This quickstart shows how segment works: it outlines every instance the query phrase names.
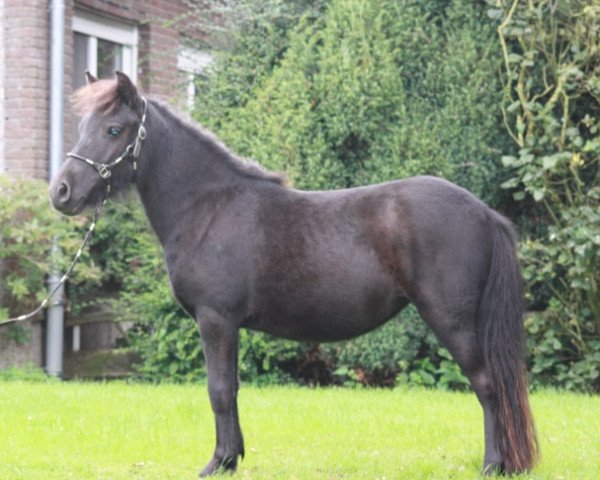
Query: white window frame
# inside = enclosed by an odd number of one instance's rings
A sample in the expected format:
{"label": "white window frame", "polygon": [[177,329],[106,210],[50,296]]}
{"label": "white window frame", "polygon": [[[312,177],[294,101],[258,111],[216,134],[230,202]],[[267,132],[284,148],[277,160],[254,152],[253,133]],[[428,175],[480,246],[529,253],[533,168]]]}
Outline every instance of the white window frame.
{"label": "white window frame", "polygon": [[187,74],[186,104],[189,113],[193,112],[195,102],[196,88],[195,80],[196,75],[201,75],[205,69],[213,60],[213,56],[206,52],[189,48],[182,48],[179,50],[177,62],[178,70]]}
{"label": "white window frame", "polygon": [[119,44],[123,46],[123,73],[127,74],[135,84],[137,80],[138,40],[138,31],[137,26],[130,24],[118,22],[96,15],[83,11],[75,10],[73,17],[72,31],[89,36],[88,47],[88,69],[93,75],[97,76],[97,43],[98,39],[107,40]]}

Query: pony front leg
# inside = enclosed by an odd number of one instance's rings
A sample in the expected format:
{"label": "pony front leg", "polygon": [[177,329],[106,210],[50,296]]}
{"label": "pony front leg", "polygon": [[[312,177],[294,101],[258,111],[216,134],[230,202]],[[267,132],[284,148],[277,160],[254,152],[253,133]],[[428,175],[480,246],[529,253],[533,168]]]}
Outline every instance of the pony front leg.
{"label": "pony front leg", "polygon": [[207,369],[209,395],[212,409],[214,413],[216,426],[216,445],[213,457],[200,473],[201,478],[226,470],[234,471],[237,466],[238,456],[244,456],[244,445],[238,417],[237,401],[238,381],[237,371],[238,353],[238,329],[236,325],[226,320],[211,309],[204,308],[196,314],[200,329]]}

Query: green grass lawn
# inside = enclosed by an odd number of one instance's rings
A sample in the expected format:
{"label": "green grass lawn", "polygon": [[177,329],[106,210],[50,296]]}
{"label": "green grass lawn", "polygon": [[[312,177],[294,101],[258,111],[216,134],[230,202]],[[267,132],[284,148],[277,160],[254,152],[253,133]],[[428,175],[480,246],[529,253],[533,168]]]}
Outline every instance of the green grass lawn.
{"label": "green grass lawn", "polygon": [[[246,459],[241,463],[235,479],[477,479],[483,450],[482,414],[474,395],[423,390],[375,390],[313,389],[288,387],[258,388],[244,386],[240,392],[239,405],[246,446]],[[193,479],[211,455],[214,444],[213,421],[205,386],[156,386],[115,383],[28,383],[0,381],[0,479]],[[547,391],[534,394],[532,400],[543,456],[539,465],[527,479],[600,479],[600,398]]]}

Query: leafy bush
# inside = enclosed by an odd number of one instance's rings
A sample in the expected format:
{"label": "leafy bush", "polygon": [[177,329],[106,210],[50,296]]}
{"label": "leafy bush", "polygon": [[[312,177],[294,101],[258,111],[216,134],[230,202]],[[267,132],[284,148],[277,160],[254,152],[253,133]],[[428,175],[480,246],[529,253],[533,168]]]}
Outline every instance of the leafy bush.
{"label": "leafy bush", "polygon": [[0,381],[13,381],[36,382],[56,382],[60,380],[56,377],[47,375],[45,371],[32,364],[29,364],[23,367],[12,367],[4,369],[0,369]]}
{"label": "leafy bush", "polygon": [[[307,21],[315,21],[321,15],[327,0],[297,0],[293,2],[282,0],[209,0],[210,9],[221,18],[222,22],[215,23],[212,17],[201,25],[201,29],[208,33],[207,42],[218,60],[208,66],[208,74],[197,86],[200,99],[196,107],[202,116],[211,118],[211,126],[217,130],[235,119],[229,115],[235,108],[243,106],[253,97],[253,91],[261,85],[265,79],[280,62],[289,46],[289,34],[302,16]],[[196,16],[200,19],[205,18],[205,3],[197,7]]]}
{"label": "leafy bush", "polygon": [[403,384],[442,388],[464,388],[468,381],[446,350],[440,347],[439,343],[431,331],[421,319],[414,306],[410,305],[395,318],[374,331],[353,340],[322,345],[321,347],[328,357],[333,375],[333,382],[348,385],[370,385],[387,386]]}
{"label": "leafy bush", "polygon": [[286,368],[289,363],[297,362],[305,353],[307,346],[296,342],[276,338],[266,334],[244,330],[240,330],[239,369],[239,375],[242,381],[260,384],[275,384],[290,383],[295,380]]}
{"label": "leafy bush", "polygon": [[[493,29],[481,20],[481,10],[441,1],[427,8],[408,2],[339,0],[295,2],[259,2],[256,9],[241,15],[237,40],[201,89],[204,93],[198,107],[199,115],[239,152],[256,158],[269,168],[286,171],[296,186],[309,189],[342,187],[422,173],[434,173],[455,178],[481,193],[493,170],[494,153],[484,145],[497,145],[500,134],[489,126],[495,119],[488,111],[496,96],[493,56]],[[185,381],[204,377],[204,367],[196,325],[172,300],[159,250],[139,209],[128,203],[109,206],[92,243],[91,255],[101,271],[102,292],[92,283],[71,285],[70,298],[81,299],[92,293],[120,292],[113,305],[120,321],[135,321],[125,340],[142,356],[137,375],[146,380]],[[443,357],[414,310],[407,310],[403,322],[393,321],[375,332],[350,342],[319,347],[324,380],[376,384],[393,383],[397,377],[407,383],[441,382]],[[287,381],[290,377],[314,380],[306,370],[316,349],[250,332],[240,333],[240,376],[249,381]],[[479,62],[481,68],[473,74],[472,63]],[[429,358],[416,364],[415,358]]]}
{"label": "leafy bush", "polygon": [[[200,87],[197,117],[238,153],[258,159],[265,167],[286,172],[295,187],[306,189],[339,188],[425,173],[440,174],[464,186],[493,204],[510,208],[526,233],[520,249],[532,312],[525,320],[534,384],[551,384],[573,389],[600,391],[600,311],[598,259],[600,255],[600,145],[599,6],[583,2],[493,1],[486,5],[444,0],[431,2],[334,0],[304,0],[300,2],[229,0],[217,3],[230,11],[237,34]],[[114,304],[119,320],[134,323],[125,340],[141,355],[137,376],[148,381],[187,381],[205,377],[198,329],[172,298],[159,248],[138,205],[129,202],[110,205],[68,291],[75,310],[86,296],[119,292]],[[362,384],[407,384],[462,388],[466,379],[410,308],[402,315],[374,332],[352,341],[318,346],[282,341],[261,333],[240,332],[240,375],[245,381]],[[85,219],[59,219],[47,206],[46,184],[0,179],[0,263],[5,281],[0,288],[0,316],[14,315],[30,308],[45,294],[44,276],[50,265],[64,266],[67,257],[77,249],[86,227]],[[53,237],[59,238],[59,252],[50,250]],[[15,341],[24,340],[22,332],[14,331]]]}
{"label": "leafy bush", "polygon": [[349,341],[326,344],[321,347],[331,359],[332,368],[336,381],[355,382],[366,384],[393,385],[398,375],[406,370],[411,363],[424,351],[429,351],[436,341],[416,312],[413,306],[409,306],[400,315],[372,332]]}
{"label": "leafy bush", "polygon": [[[48,206],[48,183],[37,180],[9,178],[0,174],[0,274],[2,278],[0,285],[0,319],[20,315],[34,309],[47,296],[46,276],[48,271],[54,270],[58,272],[64,271],[79,247],[88,223],[86,217],[72,218],[62,217]],[[84,253],[75,275],[79,281],[96,282],[101,276],[100,269],[91,259],[88,253]],[[53,240],[56,240],[58,249],[53,249]]]}
{"label": "leafy bush", "polygon": [[[496,76],[501,50],[485,9],[458,2],[429,2],[426,6],[409,2],[340,0],[329,2],[322,15],[316,18],[311,14],[274,36],[269,28],[256,34],[252,21],[230,54],[224,54],[203,86],[196,112],[200,122],[211,128],[236,152],[253,158],[272,170],[285,171],[295,187],[305,189],[338,188],[428,173],[451,178],[488,200],[499,199],[498,186],[507,175],[498,167],[499,153],[510,145],[510,135],[497,127],[501,120],[502,85]],[[457,368],[444,355],[435,342],[424,341],[425,329],[420,319],[406,324],[395,321],[372,333],[353,341],[306,350],[298,360],[284,365],[293,376],[312,383],[324,381],[379,384],[401,382],[459,386],[465,381]],[[257,38],[262,51],[272,52],[264,57],[255,55]],[[413,334],[407,325],[420,325],[419,335]],[[414,359],[428,357],[417,364]],[[267,45],[276,38],[277,45]],[[249,80],[234,82],[232,78]]]}
{"label": "leafy bush", "polygon": [[[126,333],[124,342],[140,355],[141,361],[136,367],[136,378],[149,381],[172,381],[177,382],[197,380],[204,377],[204,365],[197,326],[175,301],[170,290],[160,246],[150,228],[140,203],[132,196],[120,201],[108,203],[90,247],[91,253],[103,270],[103,292],[111,298],[112,291],[119,293],[111,300],[116,320],[133,326]],[[90,285],[80,285],[75,288],[80,298],[90,291]],[[96,298],[98,302],[104,299]]]}
{"label": "leafy bush", "polygon": [[[285,171],[296,187],[310,189],[343,187],[427,173],[445,176],[459,182],[487,199],[495,198],[497,191],[489,186],[496,183],[498,149],[509,142],[509,136],[497,127],[500,111],[495,107],[502,97],[496,71],[499,52],[493,29],[483,18],[484,10],[457,2],[439,2],[434,9],[409,2],[343,0],[331,2],[322,16],[302,18],[287,36],[277,37],[285,47],[281,59],[271,64],[269,71],[261,60],[253,60],[252,49],[244,50],[250,40],[240,40],[241,49],[218,64],[205,87],[198,108],[198,118],[240,154],[254,158],[270,169]],[[229,82],[231,73],[252,75],[255,70],[259,71],[252,84]],[[224,82],[230,92],[223,95]]]}
{"label": "leafy bush", "polygon": [[503,184],[524,207],[529,217],[535,219],[530,224],[530,234],[522,243],[521,254],[525,267],[524,273],[532,292],[530,299],[542,312],[534,312],[527,321],[533,375],[539,382],[556,384],[570,389],[600,390],[600,247],[600,134],[598,120],[600,116],[600,6],[581,2],[557,3],[542,0],[537,2],[519,3],[500,2],[500,7],[489,10],[489,15],[499,22],[500,41],[504,51],[504,112],[507,126],[516,146],[503,157],[503,162],[513,176]]}

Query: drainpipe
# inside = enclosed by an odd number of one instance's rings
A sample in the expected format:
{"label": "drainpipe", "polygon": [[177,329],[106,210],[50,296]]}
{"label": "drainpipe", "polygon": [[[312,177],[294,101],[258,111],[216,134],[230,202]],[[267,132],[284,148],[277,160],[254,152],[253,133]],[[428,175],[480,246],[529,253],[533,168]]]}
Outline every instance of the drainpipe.
{"label": "drainpipe", "polygon": [[[49,179],[52,180],[57,174],[61,166],[64,154],[63,149],[64,103],[65,23],[65,1],[51,0],[51,34],[50,57],[50,113],[49,117],[50,133],[50,144]],[[60,377],[63,372],[63,343],[64,321],[64,290],[62,286],[51,303],[47,311],[46,328],[46,372],[50,375]],[[50,274],[48,281],[48,286],[51,290],[60,281],[60,277],[55,271]],[[53,251],[58,248],[55,241],[53,245]]]}

